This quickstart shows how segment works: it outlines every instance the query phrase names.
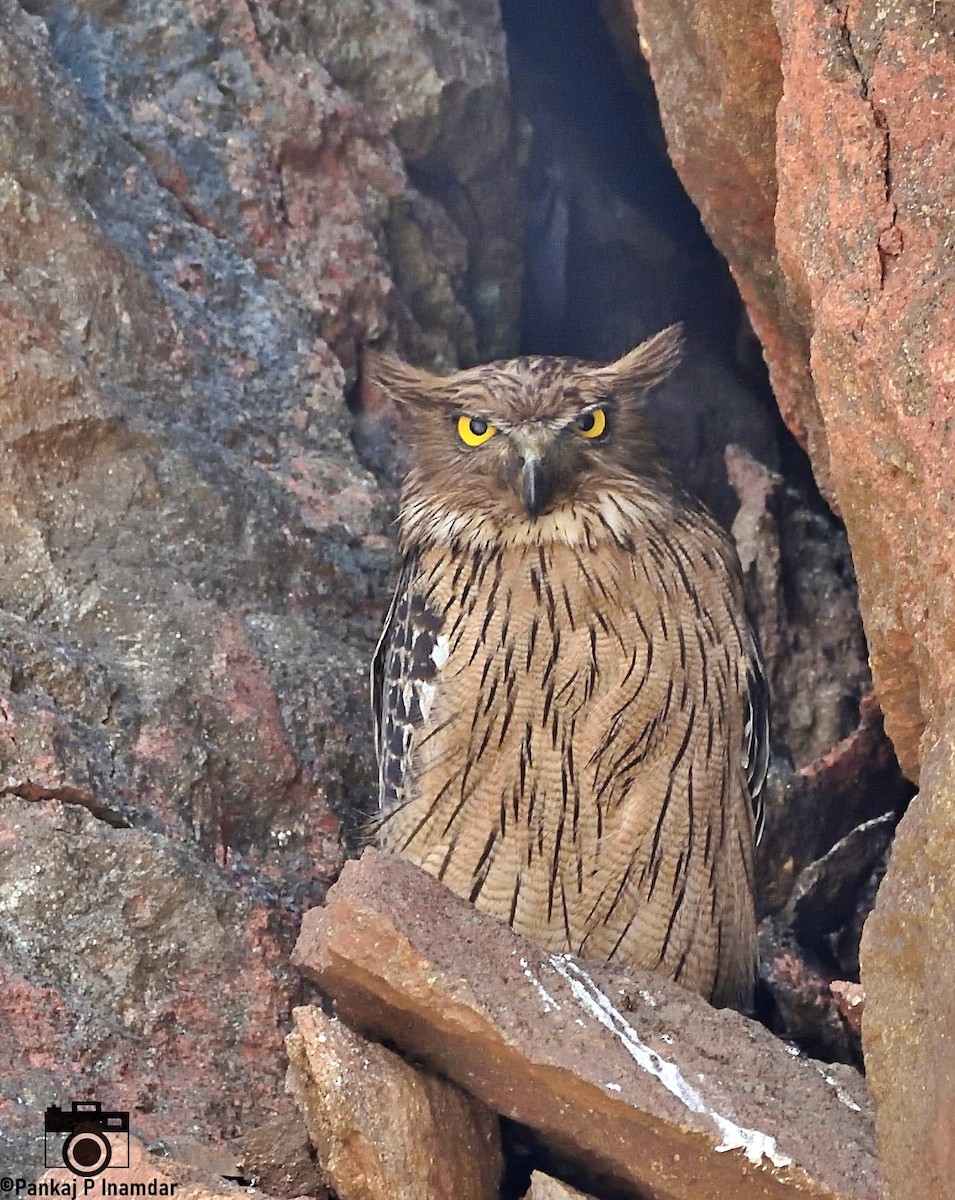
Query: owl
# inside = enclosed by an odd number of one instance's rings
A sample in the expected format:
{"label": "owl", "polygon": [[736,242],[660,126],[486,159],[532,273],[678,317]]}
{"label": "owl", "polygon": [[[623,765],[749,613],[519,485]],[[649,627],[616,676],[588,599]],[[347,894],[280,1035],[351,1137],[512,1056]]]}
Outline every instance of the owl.
{"label": "owl", "polygon": [[379,773],[377,840],[551,951],[653,969],[722,1005],[748,1003],[757,960],[752,865],[768,757],[768,690],[744,605],[740,566],[732,542],[712,518],[678,489],[658,462],[640,410],[647,391],[666,376],[679,357],[679,329],[669,327],[609,366],[559,358],[523,357],[438,376],[371,352],[365,370],[400,408],[413,457],[399,508],[401,570],[371,671]]}

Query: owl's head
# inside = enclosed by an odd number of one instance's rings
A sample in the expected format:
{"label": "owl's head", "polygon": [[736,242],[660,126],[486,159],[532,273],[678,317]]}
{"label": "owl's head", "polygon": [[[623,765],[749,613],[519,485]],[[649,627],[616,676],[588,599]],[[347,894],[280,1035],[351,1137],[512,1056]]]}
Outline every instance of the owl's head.
{"label": "owl's head", "polygon": [[365,371],[405,414],[404,426],[415,462],[406,482],[405,508],[416,505],[433,524],[440,514],[457,529],[462,521],[490,520],[499,530],[515,522],[535,523],[557,510],[592,499],[621,475],[658,471],[641,410],[646,392],[669,374],[679,357],[680,327],[671,325],[611,364],[598,365],[565,358],[525,357],[465,369],[448,376],[438,376],[376,352],[366,352]]}

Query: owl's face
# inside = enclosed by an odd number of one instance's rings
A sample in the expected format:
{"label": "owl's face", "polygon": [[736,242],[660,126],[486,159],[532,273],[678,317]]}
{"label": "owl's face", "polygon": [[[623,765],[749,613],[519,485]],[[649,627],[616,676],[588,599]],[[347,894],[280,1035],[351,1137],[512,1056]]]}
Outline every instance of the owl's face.
{"label": "owl's face", "polygon": [[514,522],[536,523],[559,510],[590,499],[622,473],[656,469],[641,415],[642,400],[648,389],[663,379],[675,363],[679,350],[679,329],[671,326],[612,364],[600,366],[569,359],[528,357],[466,369],[447,377],[436,376],[381,355],[369,354],[365,363],[376,383],[395,400],[408,417],[406,428],[416,462],[406,484],[405,505],[415,503],[474,520],[490,521],[501,531]]}

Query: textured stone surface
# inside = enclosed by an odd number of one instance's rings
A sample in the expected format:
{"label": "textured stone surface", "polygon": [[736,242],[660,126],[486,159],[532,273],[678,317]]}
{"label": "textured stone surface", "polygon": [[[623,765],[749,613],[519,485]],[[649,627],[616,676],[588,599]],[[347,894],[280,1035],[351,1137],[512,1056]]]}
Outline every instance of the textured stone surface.
{"label": "textured stone surface", "polygon": [[536,1170],[532,1175],[530,1187],[523,1200],[594,1200],[561,1181]]}
{"label": "textured stone surface", "polygon": [[913,790],[900,772],[869,682],[865,643],[852,582],[851,560],[844,532],[820,503],[809,504],[781,478],[733,446],[727,455],[730,478],[742,501],[733,528],[747,584],[748,597],[773,691],[773,739],[775,754],[764,794],[766,823],[756,857],[757,911],[762,923],[758,1016],[774,1031],[817,1057],[861,1064],[859,1033],[848,1026],[827,984],[834,978],[858,978],[858,947],[862,925],[869,912],[894,826]]}
{"label": "textured stone surface", "polygon": [[716,1012],[698,998],[648,973],[593,971],[569,958],[548,956],[402,860],[366,850],[360,863],[348,863],[325,908],[307,913],[293,961],[335,999],[342,1019],[374,1036],[385,1038],[463,1086],[496,1110],[536,1130],[555,1151],[583,1167],[594,1181],[612,1180],[652,1197],[774,1196],[802,1195],[876,1197],[878,1188],[869,1106],[861,1079],[839,1066],[830,1073],[792,1057],[766,1031],[732,1012]]}
{"label": "textured stone surface", "polygon": [[[452,366],[510,354],[516,347],[521,274],[519,253],[523,216],[517,171],[523,140],[512,110],[504,41],[497,0],[431,0],[427,3],[388,0],[370,5],[361,0],[338,0],[333,4],[315,4],[308,0],[273,0],[256,6],[257,27],[266,47],[280,60],[297,55],[322,64],[334,81],[364,105],[362,116],[388,131],[402,154],[413,184],[392,200],[383,228],[387,258],[397,289],[388,313],[411,356]],[[316,204],[301,232],[307,239],[323,208]]]}
{"label": "textured stone surface", "polygon": [[[260,999],[247,1007],[264,1024],[249,1039],[261,1085],[240,1083],[250,1065],[237,1060],[234,1096],[208,1074],[207,1051],[233,1019],[228,1012],[170,1042],[180,1062],[147,1063],[143,1044],[141,1086],[124,1074],[129,1053],[104,1054],[100,1033],[74,1018],[45,1049],[49,1074],[40,1090],[22,1053],[13,1056],[0,1090],[31,1132],[38,1118],[18,1106],[27,1094],[41,1107],[87,1068],[109,1101],[127,1096],[157,1133],[156,1103],[173,1133],[201,1121],[210,1137],[234,1135],[237,1117],[269,1116],[278,1094],[269,1081],[282,1064],[276,999],[278,954],[255,949],[273,914],[288,927],[296,905],[319,895],[341,859],[335,808],[370,782],[370,765],[356,758],[353,740],[365,708],[364,667],[377,616],[367,599],[370,581],[383,579],[390,558],[370,482],[351,457],[341,396],[342,375],[322,343],[311,343],[306,314],[233,245],[190,218],[140,153],[89,105],[54,64],[45,26],[13,3],[0,4],[0,203],[0,346],[0,494],[4,528],[0,596],[0,783],[13,820],[22,800],[59,799],[104,818],[103,839],[130,823],[203,848],[186,870],[207,878],[193,886],[217,894],[215,859],[225,866],[231,889],[258,902],[243,918],[255,932],[229,947],[227,976],[258,978]],[[162,1040],[173,1036],[176,990],[214,1007],[228,992],[211,985],[197,957],[142,956],[122,935],[123,921],[150,903],[149,888],[138,891],[137,839],[116,837],[114,868],[127,886],[110,888],[106,924],[116,964],[98,960],[105,980],[135,962],[141,998],[100,986],[98,1015],[109,1029],[145,1019],[154,996],[168,996]],[[79,1014],[72,979],[83,966],[62,952],[62,938],[44,951],[25,910],[9,911],[8,969],[28,991],[49,989],[49,1011]],[[101,872],[91,856],[84,875],[72,870],[66,908],[96,904]],[[55,848],[29,838],[29,817],[18,836],[38,876],[45,876]],[[156,1071],[170,1072],[158,1101]],[[191,940],[184,917],[178,939]]]}
{"label": "textured stone surface", "polygon": [[773,6],[783,45],[784,96],[779,113],[777,232],[781,259],[794,290],[807,297],[812,309],[812,367],[829,441],[833,475],[855,560],[876,688],[901,762],[922,788],[899,827],[889,867],[863,941],[864,1035],[870,1082],[879,1104],[878,1130],[889,1195],[900,1198],[942,1194],[951,1186],[955,1100],[951,1047],[955,1032],[950,980],[955,969],[955,663],[951,634],[955,612],[952,413],[955,384],[955,269],[950,252],[955,231],[955,183],[950,167],[955,146],[950,103],[955,90],[954,20],[951,6],[897,3],[838,6],[802,0]]}
{"label": "textured stone surface", "polygon": [[[726,450],[727,475],[741,502],[732,530],[747,584],[747,601],[759,638],[773,699],[773,744],[778,753],[788,753],[799,770],[819,761],[856,729],[861,699],[871,686],[864,638],[847,539],[834,518],[817,499],[814,505],[781,477],[734,445]],[[872,763],[879,761],[878,744],[872,748]],[[887,741],[883,751],[892,756]]]}
{"label": "textured stone surface", "polygon": [[[757,851],[757,914],[780,913],[791,899],[799,877],[828,854],[842,839],[882,818],[892,826],[910,798],[912,787],[902,776],[883,731],[881,715],[871,696],[864,698],[859,726],[822,758],[796,771],[779,759],[772,764],[765,789],[766,829]],[[865,855],[854,860],[857,866],[880,859],[880,841],[876,838],[866,849]],[[844,904],[833,917],[846,917]]]}
{"label": "textured stone surface", "polygon": [[862,1023],[865,1006],[865,995],[861,985],[846,981],[837,980],[830,983],[830,989],[837,1002],[840,1012],[853,1034],[861,1039]]}
{"label": "textured stone surface", "polygon": [[[947,251],[953,228],[953,179],[946,165],[955,140],[945,99],[955,84],[951,10],[897,3],[882,8],[865,4],[849,26],[837,8],[811,2],[779,6],[786,88],[779,114],[780,199],[777,222],[781,257],[794,286],[810,298],[813,314],[812,367],[825,417],[834,475],[856,565],[876,687],[902,766],[917,778],[920,740],[929,714],[942,721],[955,693],[955,667],[948,636],[954,603],[951,570],[955,540],[950,512],[953,457],[950,421],[955,357],[953,342],[955,271]],[[923,747],[929,749],[941,729],[938,725]]]}
{"label": "textured stone surface", "polygon": [[0,1122],[7,1140],[23,1136],[25,1149],[15,1156],[7,1147],[5,1169],[22,1175],[42,1166],[42,1147],[36,1140],[47,1104],[94,1097],[110,1108],[130,1111],[133,1132],[148,1142],[180,1134],[207,1140],[233,1135],[254,1122],[256,1113],[282,1110],[282,1023],[288,1006],[284,952],[267,929],[263,911],[209,873],[197,848],[142,830],[112,828],[77,805],[5,799],[0,810],[0,992],[3,998],[0,1047],[4,1069]]}
{"label": "textured stone surface", "polygon": [[862,1029],[868,1076],[877,1105],[878,1147],[891,1200],[918,1200],[922,1197],[948,1195],[955,1172],[955,1008],[951,984],[955,961],[955,729],[950,729],[922,763],[921,790],[898,827],[887,874],[862,937],[862,978],[865,996]]}
{"label": "textured stone surface", "polygon": [[[340,3],[331,8],[287,0],[251,7],[238,1],[142,0],[107,7],[92,0],[40,1],[30,7],[47,17],[55,55],[85,94],[142,152],[160,184],[181,202],[192,221],[237,246],[259,268],[275,276],[310,312],[320,333],[347,369],[354,365],[356,346],[397,320],[406,342],[445,363],[497,354],[512,349],[519,301],[520,206],[517,202],[516,163],[519,148],[511,113],[502,34],[495,4],[469,5],[465,21],[455,0],[435,5]],[[203,263],[183,263],[193,286],[202,287]]]}
{"label": "textured stone surface", "polygon": [[[859,942],[863,925],[872,908],[876,890],[882,878],[897,817],[892,811],[857,826],[797,874],[786,904],[760,925],[759,1016],[768,1027],[816,1058],[863,1066],[859,1012],[854,1020],[837,993],[835,980],[859,976]],[[797,801],[790,825],[798,825],[803,797],[789,793]],[[789,858],[779,871],[782,887],[794,861]],[[843,987],[858,988],[857,984],[843,983]]]}
{"label": "textured stone surface", "polygon": [[[475,217],[465,170],[477,172],[474,191],[487,195],[492,165],[506,197],[515,175],[501,34],[489,4],[466,30],[446,5],[447,31],[435,24],[432,6],[377,5],[378,55],[365,76],[388,70],[389,91],[379,104],[338,82],[301,24],[312,6],[221,0],[30,0],[0,0],[0,785],[6,830],[20,845],[0,886],[32,889],[41,878],[62,897],[62,916],[105,931],[87,966],[69,957],[59,915],[6,898],[1,1023],[18,1033],[0,1080],[0,1170],[33,1168],[41,1109],[85,1081],[108,1103],[127,1104],[149,1138],[229,1138],[292,1107],[276,1084],[289,1005],[283,958],[302,908],[320,898],[343,859],[341,818],[360,824],[374,784],[366,682],[392,558],[387,513],[372,479],[356,462],[344,394],[360,344],[397,322],[439,362],[496,350],[517,309],[519,206]],[[446,155],[456,163],[445,182],[471,223],[466,229],[426,184]],[[419,259],[386,260],[394,230],[425,245]],[[407,71],[400,29],[411,11],[421,42]],[[111,872],[104,892],[96,855],[69,848],[103,843]],[[496,123],[494,140],[473,138],[468,114]],[[416,154],[423,187],[411,185],[405,159]],[[210,1065],[217,1046],[226,1080]]]}
{"label": "textured stone surface", "polygon": [[319,1165],[302,1117],[296,1112],[293,1116],[274,1119],[244,1134],[238,1145],[238,1175],[266,1194],[288,1200],[301,1196],[313,1196],[320,1200],[329,1200],[327,1181]]}
{"label": "textured stone surface", "polygon": [[364,1038],[314,1006],[294,1010],[295,1028],[286,1041],[290,1063],[287,1086],[302,1114],[318,1159],[338,1200],[463,1200],[497,1200],[503,1167],[498,1119],[484,1105],[448,1082],[411,1066],[392,1052]]}
{"label": "textured stone surface", "polygon": [[670,155],[716,246],[725,255],[763,349],[780,411],[796,438],[811,451],[816,478],[828,499],[833,500],[828,464],[828,447],[808,365],[809,311],[805,296],[792,296],[778,261],[773,225],[777,191],[775,167],[775,115],[782,89],[779,37],[768,0],[603,0],[618,27],[635,27],[653,78]]}

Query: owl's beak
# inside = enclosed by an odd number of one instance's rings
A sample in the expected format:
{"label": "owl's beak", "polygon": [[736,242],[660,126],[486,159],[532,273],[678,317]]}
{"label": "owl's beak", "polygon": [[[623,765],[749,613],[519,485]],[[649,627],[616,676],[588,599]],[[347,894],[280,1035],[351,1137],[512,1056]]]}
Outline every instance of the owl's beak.
{"label": "owl's beak", "polygon": [[521,493],[524,506],[529,516],[534,519],[542,512],[550,497],[550,481],[542,460],[539,455],[531,453],[525,456],[521,474]]}

